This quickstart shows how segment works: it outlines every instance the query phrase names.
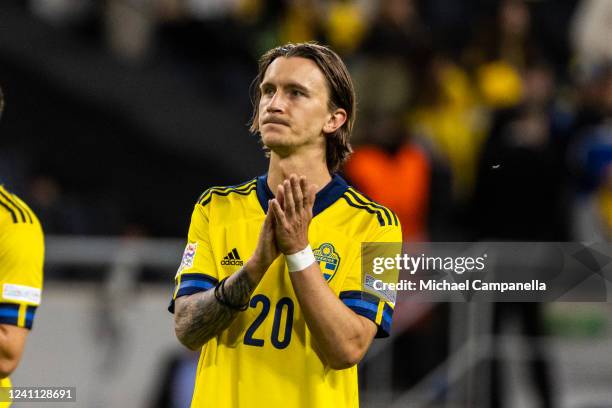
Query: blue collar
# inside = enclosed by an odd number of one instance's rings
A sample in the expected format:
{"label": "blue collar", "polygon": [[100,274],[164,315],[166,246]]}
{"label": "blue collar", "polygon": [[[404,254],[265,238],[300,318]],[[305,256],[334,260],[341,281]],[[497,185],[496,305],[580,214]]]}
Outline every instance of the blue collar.
{"label": "blue collar", "polygon": [[[317,215],[330,206],[336,201],[348,190],[348,186],[345,180],[337,174],[333,174],[330,182],[321,190],[316,195],[315,202],[313,208],[313,217]],[[267,183],[267,173],[258,177],[256,190],[258,199],[261,206],[266,214],[268,211],[268,200],[273,199],[274,196]]]}

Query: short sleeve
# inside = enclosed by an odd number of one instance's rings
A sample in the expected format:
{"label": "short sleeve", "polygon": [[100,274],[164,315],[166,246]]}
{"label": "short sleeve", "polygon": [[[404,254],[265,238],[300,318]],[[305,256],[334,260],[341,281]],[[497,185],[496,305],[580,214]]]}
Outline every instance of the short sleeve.
{"label": "short sleeve", "polygon": [[35,217],[30,217],[31,222],[8,223],[0,228],[0,282],[1,286],[0,311],[0,323],[13,325],[31,330],[37,308],[40,304],[43,282],[44,240],[42,230],[40,225]]}
{"label": "short sleeve", "polygon": [[174,314],[174,303],[176,298],[208,290],[216,286],[218,282],[218,275],[215,263],[213,261],[209,232],[209,216],[208,218],[209,207],[197,203],[192,214],[188,235],[187,243],[177,272],[175,278],[175,285],[171,302],[168,310]]}
{"label": "short sleeve", "polygon": [[[390,335],[392,321],[395,304],[395,292],[380,293],[369,287],[368,275],[362,274],[362,259],[364,252],[372,249],[372,244],[380,245],[387,253],[400,253],[402,246],[402,238],[401,227],[398,221],[398,225],[390,225],[379,228],[362,242],[358,257],[352,265],[339,294],[340,300],[348,307],[357,314],[365,317],[374,322],[378,328],[375,338],[384,338]],[[398,271],[390,275],[397,281]]]}

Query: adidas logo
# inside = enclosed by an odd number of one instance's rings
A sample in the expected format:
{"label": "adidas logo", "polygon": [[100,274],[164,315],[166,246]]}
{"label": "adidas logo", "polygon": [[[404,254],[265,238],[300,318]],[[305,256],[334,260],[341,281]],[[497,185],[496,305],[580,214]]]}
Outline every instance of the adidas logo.
{"label": "adidas logo", "polygon": [[243,261],[241,260],[236,248],[235,248],[227,254],[221,261],[221,265],[237,266],[241,266],[243,265]]}

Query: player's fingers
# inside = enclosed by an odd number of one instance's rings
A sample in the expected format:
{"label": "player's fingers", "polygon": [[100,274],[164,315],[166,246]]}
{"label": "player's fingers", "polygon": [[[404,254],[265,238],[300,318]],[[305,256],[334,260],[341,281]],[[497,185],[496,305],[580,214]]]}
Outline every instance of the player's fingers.
{"label": "player's fingers", "polygon": [[293,195],[294,203],[296,207],[296,211],[302,210],[303,206],[303,195],[300,183],[300,180],[297,176],[292,174],[290,178],[290,181]]}
{"label": "player's fingers", "polygon": [[276,223],[278,223],[281,221],[277,212],[277,208],[278,200],[276,199],[271,199],[269,202],[269,213],[271,213]]}
{"label": "player's fingers", "polygon": [[283,184],[285,203],[284,210],[288,218],[290,218],[294,215],[295,211],[295,203],[292,190],[291,184],[289,180],[285,180]]}
{"label": "player's fingers", "polygon": [[273,212],[271,208],[271,201],[273,200],[268,200],[268,211],[264,220],[264,229],[269,230],[273,229],[274,223],[274,216]]}
{"label": "player's fingers", "polygon": [[276,199],[273,199],[271,203],[272,205],[272,210],[274,215],[275,221],[278,225],[281,225],[286,228],[288,224],[285,214],[279,203]]}
{"label": "player's fingers", "polygon": [[308,208],[308,192],[309,194],[308,188],[308,184],[305,176],[301,176],[299,180],[299,182],[302,194],[302,204],[304,208]]}
{"label": "player's fingers", "polygon": [[306,200],[307,204],[305,208],[312,209],[313,206],[316,198],[316,193],[318,189],[318,185],[312,184],[308,186],[308,188],[306,196]]}
{"label": "player's fingers", "polygon": [[279,184],[277,187],[276,199],[282,208],[284,208],[285,202],[284,192],[284,188],[282,184]]}

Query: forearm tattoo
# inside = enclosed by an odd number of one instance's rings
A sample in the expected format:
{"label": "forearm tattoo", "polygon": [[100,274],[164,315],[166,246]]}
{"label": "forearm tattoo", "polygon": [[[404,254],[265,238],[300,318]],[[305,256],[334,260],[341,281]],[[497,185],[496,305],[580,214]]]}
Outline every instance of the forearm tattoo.
{"label": "forearm tattoo", "polygon": [[[213,289],[191,295],[183,300],[184,305],[175,317],[176,333],[181,342],[192,349],[199,348],[230,325],[236,316],[238,311],[222,305],[215,297]],[[241,269],[231,281],[226,282],[224,289],[225,299],[229,304],[243,304],[248,302],[250,296],[256,285],[251,280],[245,270]]]}

